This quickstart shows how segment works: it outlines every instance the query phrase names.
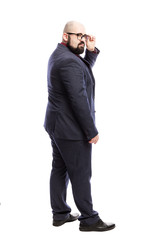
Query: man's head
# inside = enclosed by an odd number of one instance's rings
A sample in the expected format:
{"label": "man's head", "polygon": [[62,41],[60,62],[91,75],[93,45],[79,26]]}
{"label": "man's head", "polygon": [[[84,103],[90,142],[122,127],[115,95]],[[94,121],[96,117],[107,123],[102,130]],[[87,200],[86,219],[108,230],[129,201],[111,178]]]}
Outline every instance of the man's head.
{"label": "man's head", "polygon": [[85,30],[85,28],[81,23],[73,21],[70,21],[65,25],[63,33],[63,37],[62,41],[67,44],[68,47],[73,53],[78,54],[82,54],[84,51],[84,49],[87,37]]}

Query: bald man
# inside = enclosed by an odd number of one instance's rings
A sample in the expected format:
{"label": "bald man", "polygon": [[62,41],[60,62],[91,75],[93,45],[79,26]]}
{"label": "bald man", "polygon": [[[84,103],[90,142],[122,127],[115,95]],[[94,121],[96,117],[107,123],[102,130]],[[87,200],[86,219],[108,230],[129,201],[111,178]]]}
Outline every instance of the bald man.
{"label": "bald man", "polygon": [[[46,113],[44,126],[50,137],[53,150],[53,158],[51,175],[50,180],[50,192],[51,206],[53,214],[53,226],[60,226],[67,222],[71,222],[78,219],[80,222],[80,231],[106,231],[114,228],[115,224],[108,224],[103,222],[100,218],[97,211],[93,210],[90,181],[91,177],[91,159],[92,143],[96,144],[99,138],[98,131],[95,124],[95,110],[94,106],[95,80],[92,71],[93,66],[100,51],[95,46],[95,37],[86,34],[85,27],[80,23],[72,21],[66,24],[63,32],[62,41],[57,47],[50,57],[48,65],[48,103]],[[71,182],[74,200],[77,207],[81,214],[71,214],[71,209],[66,202],[66,192],[69,179]],[[85,51],[85,56],[83,59],[80,55]]]}

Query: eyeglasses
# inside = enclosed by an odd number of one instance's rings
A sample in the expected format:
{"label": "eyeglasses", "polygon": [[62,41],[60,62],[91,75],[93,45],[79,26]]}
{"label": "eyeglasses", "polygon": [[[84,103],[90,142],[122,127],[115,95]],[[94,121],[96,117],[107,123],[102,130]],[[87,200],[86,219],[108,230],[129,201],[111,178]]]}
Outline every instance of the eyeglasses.
{"label": "eyeglasses", "polygon": [[84,34],[81,33],[73,33],[67,32],[67,34],[72,35],[76,35],[78,40],[82,40],[84,37],[86,41],[89,37],[87,34],[82,35]]}

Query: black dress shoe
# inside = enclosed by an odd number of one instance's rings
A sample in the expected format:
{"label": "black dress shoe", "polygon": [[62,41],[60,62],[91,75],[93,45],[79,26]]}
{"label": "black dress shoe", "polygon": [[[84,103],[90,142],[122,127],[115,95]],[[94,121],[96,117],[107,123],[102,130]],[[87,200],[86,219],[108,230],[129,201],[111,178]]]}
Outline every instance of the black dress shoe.
{"label": "black dress shoe", "polygon": [[115,224],[111,223],[104,223],[101,219],[96,223],[91,225],[87,225],[80,223],[80,225],[79,230],[82,231],[106,231],[111,230],[115,228]]}
{"label": "black dress shoe", "polygon": [[67,219],[63,220],[54,220],[53,218],[53,226],[60,226],[68,222],[72,222],[78,219],[79,215],[80,214],[74,213],[76,214],[71,214],[73,215],[69,214],[69,217]]}

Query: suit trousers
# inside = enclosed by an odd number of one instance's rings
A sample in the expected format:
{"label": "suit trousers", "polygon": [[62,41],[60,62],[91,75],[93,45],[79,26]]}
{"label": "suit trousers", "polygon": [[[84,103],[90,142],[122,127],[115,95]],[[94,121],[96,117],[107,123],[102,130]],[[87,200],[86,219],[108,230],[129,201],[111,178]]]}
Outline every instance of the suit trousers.
{"label": "suit trousers", "polygon": [[93,207],[91,193],[91,186],[90,182],[91,176],[91,157],[92,145],[86,141],[79,141],[56,139],[50,135],[53,152],[53,158],[51,174],[50,179],[50,194],[51,206],[53,214],[53,218],[56,220],[63,220],[68,218],[71,209],[66,202],[66,195],[69,179],[71,183],[74,200],[77,207],[81,214],[78,220],[85,224],[92,224],[96,223],[99,219],[98,213],[92,209]]}

